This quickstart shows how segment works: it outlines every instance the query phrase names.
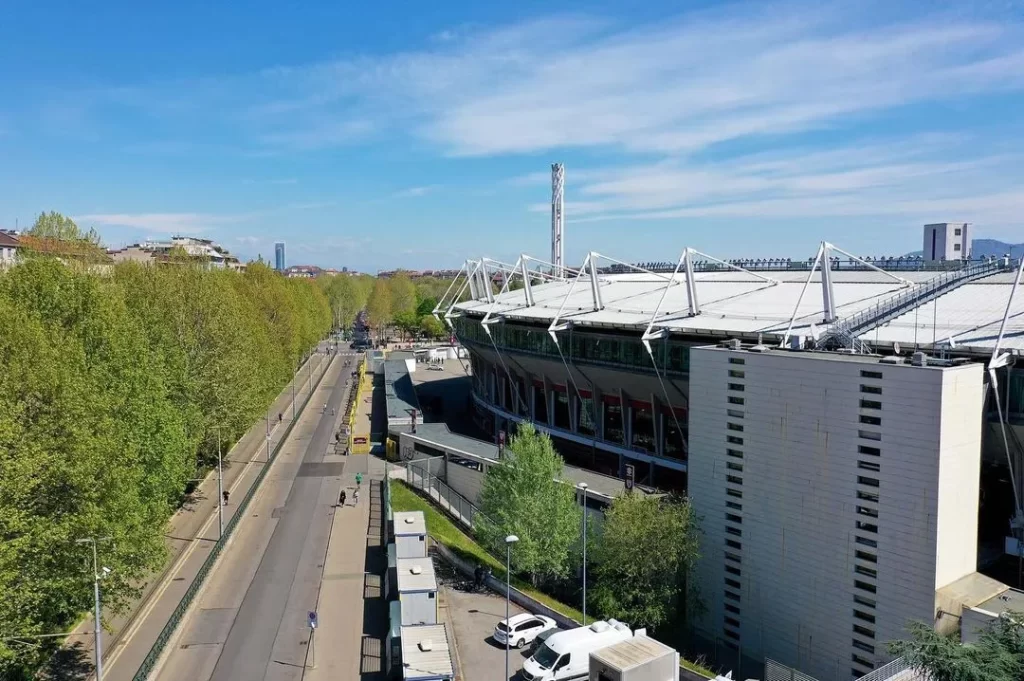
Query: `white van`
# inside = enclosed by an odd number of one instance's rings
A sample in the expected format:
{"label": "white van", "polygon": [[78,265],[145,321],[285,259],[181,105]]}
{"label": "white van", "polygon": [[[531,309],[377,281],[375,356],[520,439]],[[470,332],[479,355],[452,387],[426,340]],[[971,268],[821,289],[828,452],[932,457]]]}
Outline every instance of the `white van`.
{"label": "white van", "polygon": [[585,678],[589,675],[589,653],[630,638],[634,635],[627,625],[612,619],[607,621],[597,621],[587,626],[551,634],[529,659],[524,663],[522,676],[525,681],[564,681]]}

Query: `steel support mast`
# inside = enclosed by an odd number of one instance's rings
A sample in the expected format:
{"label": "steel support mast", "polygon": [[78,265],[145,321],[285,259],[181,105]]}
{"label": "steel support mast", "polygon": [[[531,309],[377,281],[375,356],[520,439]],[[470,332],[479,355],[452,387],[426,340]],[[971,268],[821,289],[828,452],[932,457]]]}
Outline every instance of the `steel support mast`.
{"label": "steel support mast", "polygon": [[553,276],[558,277],[563,276],[564,269],[564,164],[556,163],[551,165],[552,177],[551,231],[551,262],[554,266]]}

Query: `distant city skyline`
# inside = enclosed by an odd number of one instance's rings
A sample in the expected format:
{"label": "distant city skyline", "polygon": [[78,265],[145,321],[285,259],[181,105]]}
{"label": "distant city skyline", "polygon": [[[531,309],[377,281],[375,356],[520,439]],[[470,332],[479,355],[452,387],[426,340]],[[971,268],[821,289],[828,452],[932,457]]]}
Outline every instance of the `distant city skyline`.
{"label": "distant city skyline", "polygon": [[512,261],[522,251],[544,258],[549,251],[550,163],[565,163],[566,259],[572,264],[594,249],[624,260],[671,259],[687,244],[719,257],[810,257],[806,243],[825,238],[853,252],[906,253],[919,247],[921,225],[947,221],[972,222],[976,237],[1021,242],[1024,195],[1024,120],[1014,114],[1024,101],[1024,26],[1017,5],[903,3],[686,3],[592,3],[491,5],[457,2],[436,6],[349,6],[313,1],[297,12],[261,0],[244,11],[178,4],[168,11],[115,0],[100,7],[19,4],[0,26],[0,59],[22,66],[0,73],[0,157],[0,228],[27,227],[42,210],[60,210],[115,245],[175,233],[213,238],[244,259],[253,259],[284,238],[294,261],[361,270],[452,267],[481,254]]}

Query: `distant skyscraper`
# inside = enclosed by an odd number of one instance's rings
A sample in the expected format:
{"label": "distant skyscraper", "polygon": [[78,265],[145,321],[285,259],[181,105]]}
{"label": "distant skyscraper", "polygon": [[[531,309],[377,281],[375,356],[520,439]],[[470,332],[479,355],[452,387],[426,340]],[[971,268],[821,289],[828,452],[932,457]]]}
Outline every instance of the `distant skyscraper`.
{"label": "distant skyscraper", "polygon": [[275,270],[282,272],[286,269],[285,248],[284,242],[277,242],[275,245]]}

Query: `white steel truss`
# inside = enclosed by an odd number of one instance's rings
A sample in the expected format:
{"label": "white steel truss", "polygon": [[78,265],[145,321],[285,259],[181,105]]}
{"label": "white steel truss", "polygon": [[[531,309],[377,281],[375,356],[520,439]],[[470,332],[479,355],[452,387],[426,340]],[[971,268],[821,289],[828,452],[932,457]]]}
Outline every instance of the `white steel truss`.
{"label": "white steel truss", "polygon": [[905,287],[914,286],[913,282],[886,271],[865,260],[854,255],[826,241],[822,240],[796,304],[780,346],[784,346],[788,344],[794,324],[799,315],[800,306],[805,293],[810,284],[814,274],[820,267],[821,277],[823,322],[829,324],[836,322],[837,316],[831,270],[832,260],[831,256],[833,251],[840,253],[872,270],[876,271],[898,282]]}

